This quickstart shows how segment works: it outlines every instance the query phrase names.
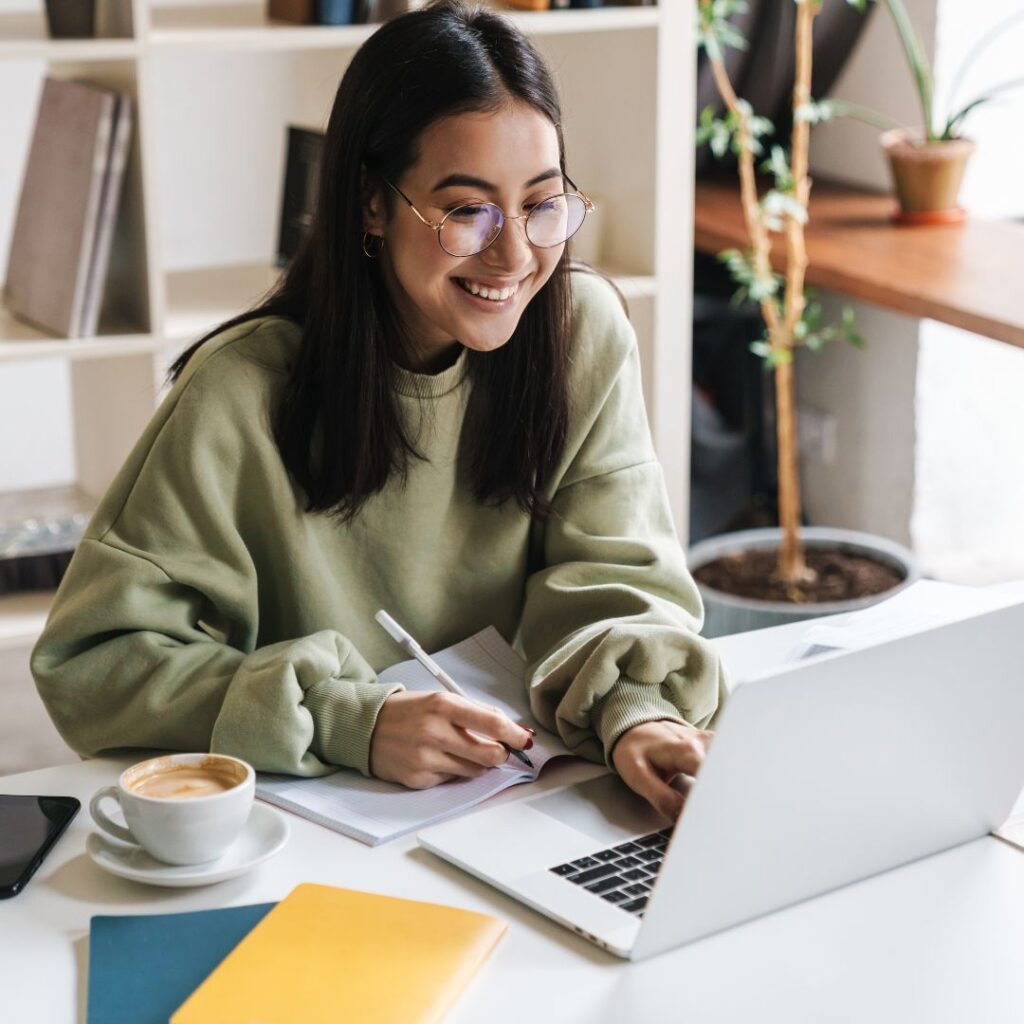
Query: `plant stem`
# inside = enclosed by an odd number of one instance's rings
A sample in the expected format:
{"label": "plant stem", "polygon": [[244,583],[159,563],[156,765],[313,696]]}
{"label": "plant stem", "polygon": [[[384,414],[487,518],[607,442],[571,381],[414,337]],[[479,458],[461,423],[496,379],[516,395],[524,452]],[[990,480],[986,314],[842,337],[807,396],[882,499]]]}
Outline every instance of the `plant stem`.
{"label": "plant stem", "polygon": [[[754,161],[753,142],[748,115],[741,106],[730,81],[723,62],[709,55],[709,61],[718,92],[729,110],[735,114],[740,124],[738,132],[739,144],[738,163],[741,191],[741,202],[746,229],[751,242],[754,265],[758,274],[766,277],[774,273],[770,262],[771,240],[761,218]],[[771,338],[778,336],[782,328],[782,320],[778,302],[775,296],[769,295],[760,301],[760,307]],[[712,0],[698,0],[701,7],[709,7]]]}
{"label": "plant stem", "polygon": [[[779,509],[782,534],[778,572],[786,582],[795,583],[807,578],[807,571],[800,534],[801,498],[797,460],[798,448],[794,393],[793,367],[791,359],[777,363],[775,367]],[[786,258],[784,324],[776,343],[792,352],[796,326],[802,318],[805,304],[804,288],[807,259],[803,222],[788,214],[785,220]],[[811,101],[813,21],[821,7],[817,3],[806,0],[798,6],[795,33],[796,64],[792,103],[794,113]],[[804,209],[808,208],[811,183],[808,173],[809,121],[794,116],[791,134],[791,171],[795,196]]]}
{"label": "plant stem", "polygon": [[[783,531],[778,573],[788,582],[795,584],[809,578],[800,537],[801,502],[797,464],[797,443],[792,359],[775,363],[780,523]],[[759,276],[775,275],[771,263],[771,239],[759,206],[749,109],[739,103],[722,60],[708,52],[708,59],[719,95],[738,121],[738,166],[742,207],[755,270]],[[793,352],[795,327],[802,315],[804,300],[803,282],[807,261],[802,222],[787,214],[786,223],[787,257],[785,303],[782,307],[776,295],[767,295],[759,301],[772,350]],[[811,51],[813,20],[820,7],[820,0],[806,0],[798,6],[797,29],[797,71],[793,96],[794,110],[809,101],[812,65]],[[809,122],[794,117],[791,164],[796,198],[806,207],[810,189],[808,174]],[[699,7],[710,8],[712,0],[698,0]]]}

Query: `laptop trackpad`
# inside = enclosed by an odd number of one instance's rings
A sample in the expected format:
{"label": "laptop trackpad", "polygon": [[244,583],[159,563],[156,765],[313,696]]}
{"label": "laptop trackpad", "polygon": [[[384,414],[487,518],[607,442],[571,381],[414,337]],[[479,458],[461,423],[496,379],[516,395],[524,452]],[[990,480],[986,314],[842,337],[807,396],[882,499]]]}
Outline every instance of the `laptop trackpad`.
{"label": "laptop trackpad", "polygon": [[607,845],[664,828],[669,823],[645,801],[631,790],[617,775],[609,774],[527,802],[531,808],[547,815],[559,822],[593,837],[599,842]]}

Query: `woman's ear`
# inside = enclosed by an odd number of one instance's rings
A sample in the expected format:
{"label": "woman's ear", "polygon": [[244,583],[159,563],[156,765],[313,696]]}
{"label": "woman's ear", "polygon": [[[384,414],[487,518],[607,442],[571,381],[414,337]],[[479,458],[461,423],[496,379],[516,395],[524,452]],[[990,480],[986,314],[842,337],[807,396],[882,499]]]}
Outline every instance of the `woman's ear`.
{"label": "woman's ear", "polygon": [[382,188],[371,180],[364,166],[361,170],[361,193],[364,231],[374,235],[383,236],[386,223],[386,215],[383,192]]}

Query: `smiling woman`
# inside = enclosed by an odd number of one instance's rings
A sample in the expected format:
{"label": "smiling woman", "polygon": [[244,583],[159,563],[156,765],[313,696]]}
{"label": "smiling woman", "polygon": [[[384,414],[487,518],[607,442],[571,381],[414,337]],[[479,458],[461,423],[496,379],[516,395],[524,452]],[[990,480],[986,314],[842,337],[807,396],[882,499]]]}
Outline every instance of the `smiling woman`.
{"label": "smiling woman", "polygon": [[452,695],[409,693],[376,674],[397,655],[372,617],[383,606],[430,648],[441,648],[492,623],[528,658],[526,684],[536,718],[580,754],[606,762],[668,816],[678,812],[681,798],[669,779],[699,769],[724,687],[715,651],[699,636],[702,609],[673,528],[644,410],[635,337],[612,287],[595,274],[571,271],[568,246],[593,206],[567,173],[559,103],[550,74],[532,44],[508,21],[493,12],[443,0],[383,25],[356,53],[339,86],[325,138],[316,213],[308,240],[278,287],[264,301],[199,340],[173,367],[174,386],[103,500],[70,566],[31,664],[41,693],[64,738],[82,754],[126,746],[228,752],[269,771],[317,776],[344,766],[417,788],[477,775],[533,742],[529,728]]}

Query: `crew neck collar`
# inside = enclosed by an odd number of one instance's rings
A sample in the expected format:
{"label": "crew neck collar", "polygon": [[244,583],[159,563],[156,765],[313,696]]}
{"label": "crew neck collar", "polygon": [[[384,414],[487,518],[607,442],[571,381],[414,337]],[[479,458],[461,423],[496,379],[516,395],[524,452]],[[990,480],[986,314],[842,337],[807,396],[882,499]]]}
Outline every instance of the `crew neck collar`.
{"label": "crew neck collar", "polygon": [[435,374],[415,372],[393,363],[395,375],[395,388],[400,394],[415,398],[436,399],[448,394],[461,384],[467,371],[466,349],[462,347],[454,363],[445,369]]}

